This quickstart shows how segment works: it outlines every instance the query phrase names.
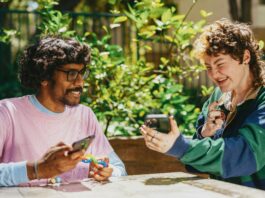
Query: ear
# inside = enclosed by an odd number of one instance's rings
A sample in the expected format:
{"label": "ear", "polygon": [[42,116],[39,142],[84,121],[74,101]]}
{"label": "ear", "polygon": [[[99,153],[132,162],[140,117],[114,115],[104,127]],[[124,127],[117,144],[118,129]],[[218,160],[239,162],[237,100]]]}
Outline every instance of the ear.
{"label": "ear", "polygon": [[47,80],[43,80],[42,82],[41,80],[41,85],[42,87],[46,87],[48,85],[48,81]]}
{"label": "ear", "polygon": [[243,59],[243,64],[248,64],[250,62],[251,58],[251,56],[249,50],[245,50],[244,52]]}

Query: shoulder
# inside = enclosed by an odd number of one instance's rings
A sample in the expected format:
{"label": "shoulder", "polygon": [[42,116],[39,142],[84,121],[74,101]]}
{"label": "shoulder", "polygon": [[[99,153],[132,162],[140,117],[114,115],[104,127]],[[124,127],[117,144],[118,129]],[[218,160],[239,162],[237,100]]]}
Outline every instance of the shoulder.
{"label": "shoulder", "polygon": [[21,109],[26,108],[24,104],[23,106],[23,102],[25,104],[26,99],[27,101],[27,97],[25,96],[21,97],[15,98],[11,98],[0,100],[0,121],[2,124],[2,126],[4,122],[7,127],[7,128],[11,126],[12,120],[14,116],[18,115],[18,113]]}
{"label": "shoulder", "polygon": [[16,109],[20,106],[26,103],[24,102],[27,102],[28,98],[28,97],[29,96],[21,96],[23,97],[11,98],[0,100],[0,108],[1,110],[5,109],[9,110]]}

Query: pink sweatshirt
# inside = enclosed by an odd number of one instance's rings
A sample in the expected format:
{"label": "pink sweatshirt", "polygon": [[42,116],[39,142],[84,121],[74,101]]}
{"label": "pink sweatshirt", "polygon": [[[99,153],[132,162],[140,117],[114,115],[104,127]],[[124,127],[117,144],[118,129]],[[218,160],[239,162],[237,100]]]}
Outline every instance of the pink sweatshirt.
{"label": "pink sweatshirt", "polygon": [[[103,133],[99,124],[94,114],[90,108],[83,105],[79,105],[75,107],[66,107],[64,112],[57,115],[48,115],[39,111],[29,100],[29,96],[24,96],[19,98],[8,99],[0,101],[0,163],[5,163],[26,161],[35,161],[41,158],[51,146],[53,146],[62,141],[70,146],[75,141],[83,138],[89,135],[95,135],[95,138],[92,143],[87,152],[97,156],[108,156],[113,150],[107,139]],[[80,162],[75,169],[61,175],[63,181],[75,180],[85,178],[88,176],[88,165]]]}

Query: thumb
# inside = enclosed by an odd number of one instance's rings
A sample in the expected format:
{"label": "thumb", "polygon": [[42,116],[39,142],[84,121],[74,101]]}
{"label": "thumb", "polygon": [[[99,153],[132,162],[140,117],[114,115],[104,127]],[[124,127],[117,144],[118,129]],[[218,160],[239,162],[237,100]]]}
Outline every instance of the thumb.
{"label": "thumb", "polygon": [[176,121],[175,121],[173,116],[170,116],[169,118],[171,130],[170,133],[177,134],[175,133],[179,133],[179,129],[177,125]]}
{"label": "thumb", "polygon": [[63,146],[67,145],[63,142],[62,141],[58,142],[55,146]]}
{"label": "thumb", "polygon": [[103,161],[106,161],[104,162],[109,163],[109,158],[108,157],[104,157]]}
{"label": "thumb", "polygon": [[103,157],[98,157],[97,160],[99,160],[103,161],[107,163],[109,163],[109,157],[105,156],[101,156]]}
{"label": "thumb", "polygon": [[215,110],[216,108],[219,104],[219,102],[217,101],[215,101],[209,105],[208,110],[209,112]]}

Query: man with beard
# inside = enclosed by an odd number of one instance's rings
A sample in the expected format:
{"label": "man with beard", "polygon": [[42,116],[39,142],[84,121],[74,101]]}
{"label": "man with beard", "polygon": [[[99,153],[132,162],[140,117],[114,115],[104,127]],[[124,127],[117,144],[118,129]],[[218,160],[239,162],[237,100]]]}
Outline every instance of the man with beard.
{"label": "man with beard", "polygon": [[[111,176],[119,176],[126,175],[124,164],[115,153],[104,135],[94,114],[90,108],[80,104],[80,97],[84,84],[83,79],[87,77],[88,71],[86,67],[90,60],[90,50],[88,46],[73,39],[57,37],[47,36],[25,50],[19,61],[20,68],[19,75],[22,85],[36,90],[36,94],[23,96],[18,98],[5,99],[0,101],[0,186],[6,186],[27,185],[31,186],[46,183],[52,178],[57,177],[63,182],[67,182],[92,177],[98,181],[106,180]],[[97,156],[106,156],[104,160],[109,161],[109,166],[105,167],[92,163],[88,169],[88,165],[80,162],[85,152]],[[84,150],[73,152],[68,152],[74,149],[70,145],[74,142],[90,135],[96,136],[86,152]]]}

